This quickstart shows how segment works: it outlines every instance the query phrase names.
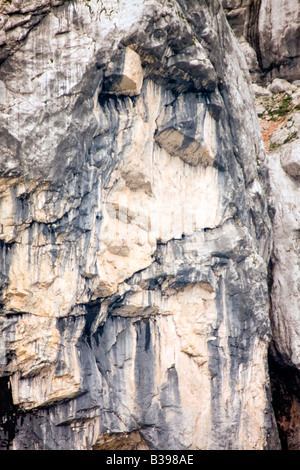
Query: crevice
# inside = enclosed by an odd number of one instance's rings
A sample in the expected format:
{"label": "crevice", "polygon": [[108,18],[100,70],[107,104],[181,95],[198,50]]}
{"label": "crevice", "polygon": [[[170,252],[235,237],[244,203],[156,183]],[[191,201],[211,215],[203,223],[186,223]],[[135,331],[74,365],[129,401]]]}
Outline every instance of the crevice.
{"label": "crevice", "polygon": [[257,59],[261,70],[263,70],[263,65],[262,67],[263,61],[262,56],[260,48],[260,40],[258,30],[258,26],[259,16],[261,5],[261,0],[255,0],[249,7],[249,27],[247,31],[247,40],[256,52]]}
{"label": "crevice", "polygon": [[12,393],[10,383],[9,376],[0,377],[0,449],[7,450],[10,448],[11,443],[15,436],[17,432],[16,428],[17,418],[17,407],[13,404]]}
{"label": "crevice", "polygon": [[283,357],[278,350],[273,340],[270,345],[268,356],[268,360],[271,388],[272,404],[278,429],[279,438],[282,446],[282,450],[300,450],[300,371],[294,366],[288,365]]}
{"label": "crevice", "polygon": [[[293,365],[289,358],[284,356],[279,350],[274,337],[269,344],[268,355],[268,366],[270,382],[271,402],[277,427],[278,435],[282,450],[300,450],[300,372],[298,368]],[[271,329],[272,331],[272,296],[273,280],[274,260],[271,255],[268,267],[267,281],[269,296],[269,311]]]}
{"label": "crevice", "polygon": [[86,310],[86,314],[84,315],[85,319],[85,324],[82,335],[90,347],[91,347],[91,339],[93,332],[92,330],[93,326],[99,315],[101,307],[101,303],[100,301],[96,301],[85,305]]}

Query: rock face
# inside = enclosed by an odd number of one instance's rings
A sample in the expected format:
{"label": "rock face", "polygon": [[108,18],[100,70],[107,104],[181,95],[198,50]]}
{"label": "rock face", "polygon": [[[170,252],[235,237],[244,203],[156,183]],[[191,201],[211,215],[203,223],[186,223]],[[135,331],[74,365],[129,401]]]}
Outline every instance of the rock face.
{"label": "rock face", "polygon": [[299,147],[300,141],[298,100],[300,89],[296,88],[291,94],[283,93],[275,93],[270,97],[258,98],[262,127],[268,150],[268,161],[271,189],[270,206],[274,214],[273,223],[273,248],[270,266],[270,289],[271,307],[270,314],[273,336],[270,350],[269,363],[273,394],[273,402],[283,448],[294,450],[300,448],[299,418],[299,370],[300,366],[299,355],[299,285],[300,267],[299,263],[300,219],[299,202],[300,180]]}
{"label": "rock face", "polygon": [[[18,20],[15,36],[8,34],[0,70],[1,109],[0,212],[0,284],[1,292],[0,381],[1,447],[8,449],[85,449],[124,448],[124,438],[135,448],[164,449],[262,449],[281,448],[272,407],[267,355],[271,337],[269,313],[268,268],[272,245],[268,201],[268,179],[264,146],[254,104],[247,64],[229,27],[219,1],[88,1],[28,3],[28,11],[17,2],[2,7],[3,21]],[[34,12],[43,12],[39,22],[29,31]]]}
{"label": "rock face", "polygon": [[285,449],[296,450],[300,449],[300,430],[299,426],[300,408],[299,398],[300,372],[299,341],[300,326],[299,319],[300,306],[299,299],[300,263],[299,259],[300,237],[300,217],[299,196],[300,192],[299,171],[299,152],[300,138],[277,148],[270,153],[270,171],[275,210],[274,225],[274,250],[272,258],[272,285],[271,289],[272,301],[272,316],[271,314],[273,336],[270,359],[271,363],[271,373],[276,415],[278,422],[282,444]]}
{"label": "rock face", "polygon": [[299,242],[300,224],[299,199],[300,165],[299,161],[300,123],[299,101],[300,93],[300,82],[296,81],[290,83],[283,79],[276,78],[265,88],[254,83],[252,87],[255,97],[256,110],[260,121],[263,137],[268,154],[267,159],[270,182],[269,203],[272,223],[273,246],[269,268],[270,314],[272,335],[269,353],[269,368],[271,380],[272,401],[277,421],[282,448],[295,450],[300,448],[299,418],[299,340],[299,272]]}
{"label": "rock face", "polygon": [[235,32],[241,43],[242,47],[246,54],[248,64],[253,77],[257,80],[258,78],[269,80],[276,77],[283,78],[293,81],[299,79],[300,71],[300,61],[299,57],[300,41],[300,9],[298,0],[286,0],[283,2],[280,0],[222,0],[230,24]]}

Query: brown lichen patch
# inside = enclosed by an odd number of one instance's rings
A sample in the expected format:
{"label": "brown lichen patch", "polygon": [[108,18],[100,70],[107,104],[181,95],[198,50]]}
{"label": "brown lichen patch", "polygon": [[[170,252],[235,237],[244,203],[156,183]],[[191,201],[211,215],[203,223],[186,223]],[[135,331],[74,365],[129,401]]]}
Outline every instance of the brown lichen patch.
{"label": "brown lichen patch", "polygon": [[93,450],[149,450],[149,449],[144,439],[143,439],[138,431],[134,431],[130,433],[108,433],[101,435],[93,446]]}
{"label": "brown lichen patch", "polygon": [[277,129],[282,127],[286,124],[287,120],[287,118],[282,118],[282,119],[275,121],[267,120],[263,119],[259,119],[262,131],[262,135],[266,150],[267,151],[271,150],[270,149],[270,139],[272,135]]}

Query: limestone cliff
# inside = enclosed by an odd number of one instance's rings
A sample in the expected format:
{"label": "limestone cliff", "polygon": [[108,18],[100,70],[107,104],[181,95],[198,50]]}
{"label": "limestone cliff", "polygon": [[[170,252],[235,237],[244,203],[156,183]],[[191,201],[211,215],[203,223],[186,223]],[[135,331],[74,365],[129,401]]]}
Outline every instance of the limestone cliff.
{"label": "limestone cliff", "polygon": [[[279,449],[281,445],[273,410],[276,382],[269,377],[268,350],[277,344],[276,315],[270,318],[270,291],[276,297],[276,274],[270,286],[270,259],[274,264],[272,221],[277,232],[272,193],[278,205],[285,195],[281,188],[273,189],[275,179],[269,179],[268,166],[247,61],[229,26],[219,0],[203,0],[15,1],[1,2],[2,44],[0,73],[1,141],[0,174],[0,383],[1,447],[7,449],[113,449],[122,448],[179,449]],[[293,180],[288,179],[298,195],[294,176],[297,169],[292,161]],[[281,232],[277,246],[286,240]],[[299,365],[295,352],[293,366]]]}

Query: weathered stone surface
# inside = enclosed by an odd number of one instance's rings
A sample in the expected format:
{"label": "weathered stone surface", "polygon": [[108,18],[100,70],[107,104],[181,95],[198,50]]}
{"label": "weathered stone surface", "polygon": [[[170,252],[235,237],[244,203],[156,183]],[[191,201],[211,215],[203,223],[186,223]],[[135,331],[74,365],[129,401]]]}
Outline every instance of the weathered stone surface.
{"label": "weathered stone surface", "polygon": [[88,449],[104,445],[109,435],[117,447],[119,436],[138,436],[151,449],[267,449],[280,447],[272,410],[267,357],[271,334],[269,317],[268,266],[271,250],[271,224],[267,200],[268,181],[263,142],[255,110],[247,63],[227,23],[219,1],[110,1],[104,3],[92,0],[49,7],[43,19],[9,55],[0,68],[2,145],[0,190],[1,334],[0,338],[1,390],[6,404],[1,410],[1,447],[12,449]]}
{"label": "weathered stone surface", "polygon": [[[274,218],[274,262],[272,296],[272,317],[274,324],[273,332],[277,348],[289,363],[299,368],[299,356],[298,333],[299,325],[296,319],[299,314],[299,302],[298,298],[299,280],[299,258],[298,253],[299,243],[300,217],[298,200],[299,190],[299,183],[295,178],[296,161],[293,168],[292,163],[294,157],[295,161],[299,150],[299,139],[278,149],[270,154],[270,171],[273,197],[276,210]],[[287,171],[280,165],[284,166]]]}
{"label": "weathered stone surface", "polygon": [[300,67],[299,57],[300,39],[300,9],[298,0],[287,0],[283,2],[280,0],[221,0],[226,11],[228,20],[235,33],[240,40],[241,44],[246,40],[250,47],[254,49],[259,65],[261,71],[259,74],[255,64],[255,58],[248,62],[254,80],[260,80],[265,79],[270,80],[277,77],[291,81],[299,79]]}
{"label": "weathered stone surface", "polygon": [[274,237],[274,246],[272,258],[272,273],[271,296],[272,302],[271,317],[273,337],[270,359],[270,365],[274,406],[282,445],[284,449],[295,450],[300,448],[299,421],[299,369],[300,365],[299,356],[299,282],[300,276],[299,253],[300,240],[299,177],[299,138],[293,142],[288,143],[278,148],[270,154],[269,163],[272,188],[272,202],[275,212],[273,225]]}
{"label": "weathered stone surface", "polygon": [[93,447],[93,450],[149,450],[149,449],[146,443],[141,437],[137,430],[130,433],[122,433],[110,435],[109,433],[99,437],[97,441]]}
{"label": "weathered stone surface", "polygon": [[268,87],[269,90],[273,93],[279,93],[290,92],[295,91],[296,87],[287,81],[283,79],[275,78]]}
{"label": "weathered stone surface", "polygon": [[[252,84],[252,89],[254,93],[255,97],[271,97],[271,92],[270,90],[259,85],[255,83]],[[257,102],[256,104],[256,110],[257,108]]]}
{"label": "weathered stone surface", "polygon": [[140,94],[143,82],[143,71],[140,56],[134,51],[128,47],[123,50],[121,55],[116,57],[113,62],[109,63],[104,75],[103,91],[109,94],[118,96],[120,95],[135,96]]}
{"label": "weathered stone surface", "polygon": [[0,5],[0,64],[4,61],[20,47],[32,29],[41,22],[44,17],[48,14],[50,10],[65,3],[69,0],[19,0],[7,1],[3,0]]}
{"label": "weathered stone surface", "polygon": [[[299,328],[299,232],[300,228],[299,197],[299,112],[297,104],[298,90],[290,87],[287,91],[284,80],[285,93],[280,87],[281,93],[274,93],[270,96],[270,90],[260,88],[256,94],[257,111],[259,115],[266,147],[269,151],[268,162],[271,187],[269,195],[270,211],[273,215],[273,248],[269,267],[270,315],[273,338],[270,346],[269,357],[269,367],[271,381],[272,401],[275,412],[282,448],[286,449],[295,450],[300,448],[299,425],[299,346],[298,342]],[[253,86],[255,92],[258,86]]]}
{"label": "weathered stone surface", "polygon": [[258,25],[260,50],[262,65],[265,70],[272,70],[270,74],[274,77],[278,76],[292,80],[299,78],[300,68],[299,58],[300,36],[300,10],[299,3],[295,0],[286,0],[283,8],[280,0],[262,0],[261,5]]}
{"label": "weathered stone surface", "polygon": [[196,94],[184,94],[177,100],[164,108],[163,112],[157,120],[157,132],[155,138],[156,142],[162,147],[171,155],[180,157],[184,162],[196,166],[200,164],[204,165],[213,164],[216,156],[216,145],[217,141],[216,132],[216,122],[210,113],[205,99],[201,97],[197,99]]}

